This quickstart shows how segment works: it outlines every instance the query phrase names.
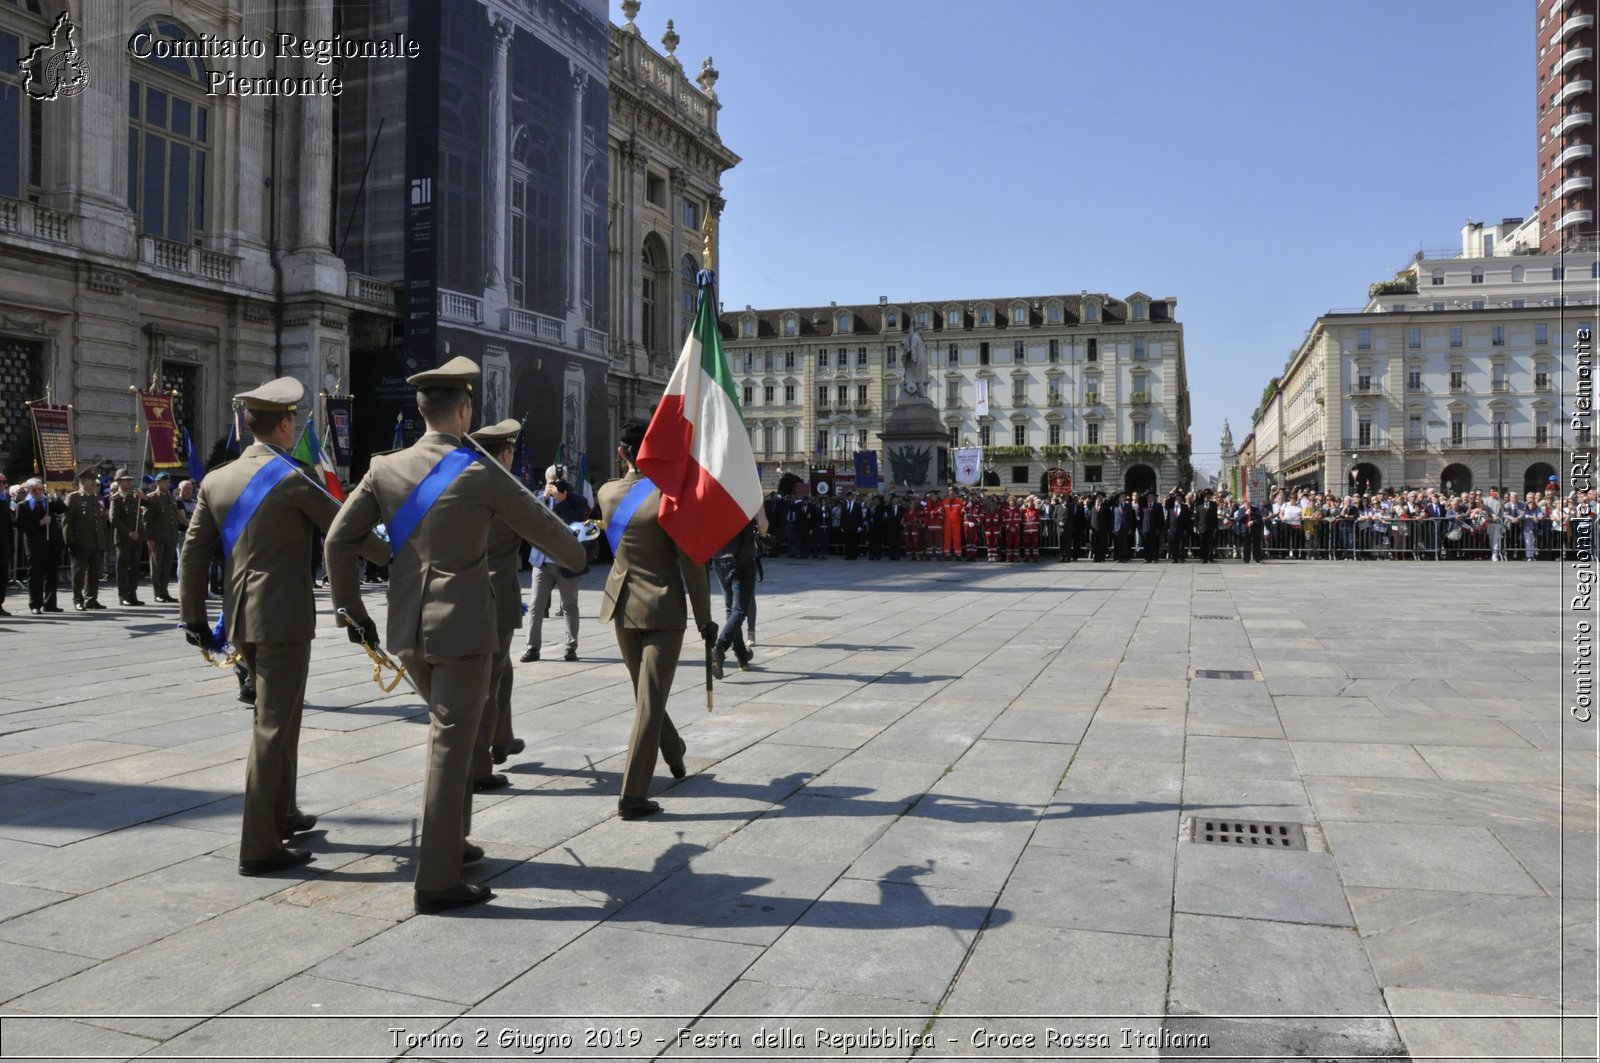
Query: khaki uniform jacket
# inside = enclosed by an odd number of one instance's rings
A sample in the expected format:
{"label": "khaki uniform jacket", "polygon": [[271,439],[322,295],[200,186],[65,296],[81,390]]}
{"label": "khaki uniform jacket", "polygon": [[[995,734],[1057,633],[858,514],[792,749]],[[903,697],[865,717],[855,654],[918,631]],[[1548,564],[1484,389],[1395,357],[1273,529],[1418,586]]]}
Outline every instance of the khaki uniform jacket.
{"label": "khaki uniform jacket", "polygon": [[180,522],[178,501],[172,493],[163,491],[158,487],[143,499],[144,529],[146,539],[161,544],[174,544],[179,541]]}
{"label": "khaki uniform jacket", "polygon": [[[236,646],[250,642],[300,642],[314,638],[316,620],[313,584],[314,536],[319,531],[326,531],[339,511],[339,503],[298,474],[292,472],[269,491],[238,538],[225,567],[223,608],[228,642]],[[272,447],[256,442],[245,449],[238,459],[210,472],[201,484],[196,509],[188,529],[180,559],[179,584],[180,617],[183,622],[205,622],[208,570],[227,515],[258,470],[270,462],[280,460]],[[373,536],[363,543],[362,553],[376,563],[386,562],[390,551],[382,541]]]}
{"label": "khaki uniform jacket", "polygon": [[118,491],[113,491],[109,503],[109,516],[115,542],[120,548],[133,541],[127,535],[132,534],[136,540],[142,540],[141,500],[137,493],[131,492],[124,494]]}
{"label": "khaki uniform jacket", "polygon": [[491,586],[494,595],[499,628],[501,632],[522,628],[524,618],[520,569],[522,538],[503,521],[496,520],[490,530],[487,547]]}
{"label": "khaki uniform jacket", "polygon": [[[614,619],[623,628],[646,630],[681,630],[687,626],[686,589],[698,629],[711,620],[707,572],[704,566],[694,564],[659,525],[660,491],[651,491],[636,510],[620,540],[604,590],[599,620],[607,623]],[[599,487],[598,500],[603,515],[609,520],[640,476],[636,469]]]}
{"label": "khaki uniform jacket", "polygon": [[86,552],[105,549],[108,536],[106,509],[98,493],[86,493],[75,491],[66,496],[67,509],[62,519],[64,540],[67,546],[75,552]]}
{"label": "khaki uniform jacket", "polygon": [[[394,652],[419,651],[427,661],[493,653],[498,647],[499,611],[489,573],[488,542],[496,518],[559,563],[575,569],[584,567],[585,550],[568,528],[505,470],[490,467],[482,459],[466,466],[437,499],[389,563],[387,647]],[[407,450],[376,458],[329,530],[325,551],[335,609],[346,608],[357,623],[367,620],[354,563],[355,547],[377,523],[391,524],[397,509],[439,461],[462,443],[454,436],[430,431]]]}

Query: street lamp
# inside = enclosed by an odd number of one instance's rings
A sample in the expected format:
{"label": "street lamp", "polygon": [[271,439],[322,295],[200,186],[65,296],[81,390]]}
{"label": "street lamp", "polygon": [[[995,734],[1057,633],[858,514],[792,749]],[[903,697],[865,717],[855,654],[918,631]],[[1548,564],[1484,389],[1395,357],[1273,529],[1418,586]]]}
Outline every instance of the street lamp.
{"label": "street lamp", "polygon": [[1497,418],[1494,422],[1494,431],[1497,460],[1497,487],[1500,492],[1504,493],[1504,466],[1503,439],[1505,422]]}

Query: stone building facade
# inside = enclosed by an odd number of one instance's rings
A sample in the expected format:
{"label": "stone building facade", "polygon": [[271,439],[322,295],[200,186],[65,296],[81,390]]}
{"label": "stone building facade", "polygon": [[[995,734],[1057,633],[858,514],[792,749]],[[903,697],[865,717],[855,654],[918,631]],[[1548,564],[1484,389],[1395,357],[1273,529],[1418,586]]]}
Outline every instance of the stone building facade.
{"label": "stone building facade", "polygon": [[[1037,490],[1051,467],[1068,470],[1078,488],[1159,490],[1187,484],[1192,476],[1189,403],[1182,326],[1175,316],[1176,301],[1135,293],[1123,299],[1084,291],[1080,294],[863,304],[732,311],[720,315],[723,333],[763,481],[774,486],[781,475],[828,463],[852,470],[856,451],[879,451],[879,468],[888,474],[879,436],[902,382],[905,350],[917,335],[928,356],[928,391],[950,435],[950,446],[982,445],[986,472],[1013,491]],[[978,413],[980,386],[987,390],[988,413]]]}

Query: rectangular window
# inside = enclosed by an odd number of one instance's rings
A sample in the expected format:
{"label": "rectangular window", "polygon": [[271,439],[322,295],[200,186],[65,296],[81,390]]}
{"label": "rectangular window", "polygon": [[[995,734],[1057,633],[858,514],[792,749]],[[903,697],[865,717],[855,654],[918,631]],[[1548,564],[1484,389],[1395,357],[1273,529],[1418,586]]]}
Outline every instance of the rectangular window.
{"label": "rectangular window", "polygon": [[1019,424],[1013,426],[1013,445],[1018,446],[1023,446],[1027,445],[1027,429],[1026,425]]}
{"label": "rectangular window", "polygon": [[1464,381],[1464,371],[1459,368],[1451,368],[1449,379],[1449,385],[1452,391],[1463,390],[1465,386]]}
{"label": "rectangular window", "polygon": [[1422,374],[1420,368],[1413,368],[1408,370],[1407,377],[1407,389],[1413,391],[1420,391],[1422,386],[1421,380]]}
{"label": "rectangular window", "polygon": [[753,404],[753,386],[748,384],[743,386],[743,405],[747,407]]}
{"label": "rectangular window", "polygon": [[1550,433],[1549,422],[1549,414],[1544,411],[1537,411],[1536,416],[1534,439],[1535,444],[1541,446],[1548,445]]}
{"label": "rectangular window", "polygon": [[795,367],[795,353],[791,350],[784,353],[784,367],[785,371],[793,371]]}
{"label": "rectangular window", "polygon": [[869,404],[869,386],[865,384],[857,385],[856,402],[857,406],[864,407]]}
{"label": "rectangular window", "polygon": [[1093,484],[1098,484],[1102,482],[1103,478],[1102,465],[1085,465],[1084,478],[1086,483]]}
{"label": "rectangular window", "polygon": [[961,399],[961,382],[958,380],[952,380],[947,384],[946,397],[946,409],[952,409],[959,408]]}
{"label": "rectangular window", "polygon": [[1451,419],[1450,432],[1450,438],[1452,446],[1458,446],[1462,445],[1464,434],[1464,422],[1460,417],[1455,417]]}
{"label": "rectangular window", "polygon": [[1407,339],[1407,347],[1410,349],[1419,349],[1421,346],[1421,328],[1417,326],[1412,326],[1408,328]]}
{"label": "rectangular window", "polygon": [[1023,405],[1026,401],[1026,381],[1022,379],[1013,379],[1012,398],[1013,405]]}
{"label": "rectangular window", "polygon": [[827,450],[828,431],[825,427],[817,430],[815,446],[815,452],[818,454],[824,454]]}
{"label": "rectangular window", "polygon": [[1025,307],[1019,306],[1012,307],[1012,324],[1020,326],[1027,324],[1027,311]]}
{"label": "rectangular window", "polygon": [[1061,442],[1061,425],[1058,423],[1051,423],[1048,427],[1048,445],[1055,446],[1059,446]]}
{"label": "rectangular window", "polygon": [[979,428],[980,446],[987,447],[992,444],[992,439],[991,426],[984,425]]}
{"label": "rectangular window", "polygon": [[1015,361],[1019,363],[1023,361],[1025,357],[1024,341],[1020,340],[1013,341],[1013,357]]}
{"label": "rectangular window", "polygon": [[840,385],[836,386],[836,401],[838,406],[842,408],[848,406],[849,402],[849,392],[848,385]]}
{"label": "rectangular window", "polygon": [[829,359],[830,357],[828,348],[821,348],[818,353],[818,369],[827,369],[829,366]]}
{"label": "rectangular window", "polygon": [[1025,484],[1031,484],[1032,480],[1030,466],[1026,465],[1015,465],[1011,467],[1011,482],[1014,485]]}
{"label": "rectangular window", "polygon": [[868,349],[864,346],[857,348],[856,366],[860,368],[866,368],[868,365]]}
{"label": "rectangular window", "polygon": [[762,448],[764,453],[771,454],[773,450],[774,434],[774,429],[770,426],[765,426],[762,431]]}
{"label": "rectangular window", "polygon": [[1547,345],[1549,342],[1549,326],[1545,323],[1536,323],[1534,327],[1534,336],[1535,344],[1540,345]]}
{"label": "rectangular window", "polygon": [[885,344],[884,351],[885,365],[888,367],[897,367],[898,363],[898,349],[896,345],[892,344]]}
{"label": "rectangular window", "polygon": [[1146,341],[1144,337],[1140,336],[1134,338],[1133,345],[1133,358],[1136,360],[1145,360],[1147,354]]}
{"label": "rectangular window", "polygon": [[1059,385],[1052,383],[1048,389],[1047,400],[1047,405],[1054,406],[1061,404],[1061,393]]}
{"label": "rectangular window", "polygon": [[1052,338],[1048,342],[1048,353],[1047,355],[1049,363],[1054,364],[1059,361],[1060,346],[1059,339]]}
{"label": "rectangular window", "polygon": [[825,386],[820,386],[817,390],[817,407],[824,408],[828,407],[829,389]]}
{"label": "rectangular window", "polygon": [[1088,361],[1093,362],[1098,360],[1098,338],[1088,338],[1086,342],[1086,357]]}
{"label": "rectangular window", "polygon": [[1558,281],[1564,280],[1564,266],[1556,266],[1552,268],[1552,275],[1551,280]]}
{"label": "rectangular window", "polygon": [[665,207],[666,189],[666,182],[663,178],[650,173],[647,177],[647,201],[659,207]]}
{"label": "rectangular window", "polygon": [[1358,437],[1357,441],[1359,446],[1370,446],[1372,442],[1372,425],[1370,420],[1363,418],[1358,423]]}
{"label": "rectangular window", "polygon": [[1146,422],[1138,421],[1133,423],[1132,427],[1133,431],[1133,442],[1137,444],[1147,443],[1148,426]]}
{"label": "rectangular window", "polygon": [[767,374],[773,372],[774,361],[772,352],[769,351],[764,353],[764,370]]}
{"label": "rectangular window", "polygon": [[856,436],[856,446],[858,450],[865,450],[867,446],[867,436],[868,434],[866,429],[858,429]]}
{"label": "rectangular window", "polygon": [[791,455],[795,453],[795,426],[788,425],[783,428],[783,453]]}
{"label": "rectangular window", "polygon": [[1369,372],[1363,371],[1357,376],[1357,392],[1370,392],[1372,389],[1372,379]]}
{"label": "rectangular window", "polygon": [[682,203],[682,219],[684,227],[698,231],[700,227],[700,209],[699,204],[689,198],[685,198]]}
{"label": "rectangular window", "polygon": [[785,405],[793,405],[795,400],[795,386],[787,383],[784,387],[784,401]]}
{"label": "rectangular window", "polygon": [[979,365],[990,365],[990,346],[988,342],[981,342],[979,346]]}
{"label": "rectangular window", "polygon": [[1461,326],[1451,326],[1450,331],[1450,347],[1461,347],[1463,343]]}
{"label": "rectangular window", "polygon": [[1359,350],[1371,350],[1371,332],[1370,328],[1359,328],[1357,335],[1357,344]]}
{"label": "rectangular window", "polygon": [[1550,383],[1547,363],[1536,363],[1535,368],[1535,388],[1539,390],[1548,390]]}
{"label": "rectangular window", "polygon": [[774,385],[765,385],[763,388],[763,405],[772,405],[774,400]]}
{"label": "rectangular window", "polygon": [[1423,441],[1423,434],[1422,417],[1418,415],[1410,415],[1408,422],[1408,431],[1407,438],[1409,443],[1413,445],[1420,445]]}
{"label": "rectangular window", "polygon": [[1098,445],[1100,441],[1100,424],[1095,421],[1090,421],[1085,425],[1086,436],[1086,440],[1089,445]]}

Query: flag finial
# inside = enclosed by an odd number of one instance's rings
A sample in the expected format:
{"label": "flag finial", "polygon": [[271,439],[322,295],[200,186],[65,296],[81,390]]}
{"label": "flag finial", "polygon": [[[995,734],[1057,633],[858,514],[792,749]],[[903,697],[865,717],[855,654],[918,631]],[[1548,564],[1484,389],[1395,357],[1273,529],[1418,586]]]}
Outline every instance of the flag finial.
{"label": "flag finial", "polygon": [[715,217],[708,208],[703,228],[702,255],[703,269],[707,271],[714,271],[715,267],[713,251],[713,245],[715,234]]}

